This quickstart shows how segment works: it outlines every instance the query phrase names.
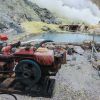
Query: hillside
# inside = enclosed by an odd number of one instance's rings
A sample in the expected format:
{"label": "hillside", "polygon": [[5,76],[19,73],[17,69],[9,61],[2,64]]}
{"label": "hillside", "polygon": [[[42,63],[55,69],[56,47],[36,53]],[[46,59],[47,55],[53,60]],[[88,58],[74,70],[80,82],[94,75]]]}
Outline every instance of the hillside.
{"label": "hillside", "polygon": [[[8,0],[0,0],[0,33],[7,33],[12,40],[13,37],[11,36],[16,35],[17,35],[21,33],[34,34],[32,33],[37,34],[40,32],[44,32],[44,30],[55,31],[59,32],[60,31],[62,30],[59,30],[58,25],[53,25],[56,24],[61,24],[62,21],[63,24],[77,22],[75,23],[81,22],[80,20],[76,21],[76,19],[74,22],[74,20],[63,17],[59,18],[55,17],[59,15],[57,15],[51,12],[47,9],[45,8],[41,8],[39,4],[38,6],[36,3],[29,2],[29,0],[9,0],[9,3]],[[100,4],[99,0],[91,0],[95,3],[99,5]],[[26,34],[22,34],[20,35],[24,35]],[[19,35],[18,37],[20,37]]]}
{"label": "hillside", "polygon": [[94,2],[100,9],[100,0],[92,0],[92,2]]}
{"label": "hillside", "polygon": [[52,24],[50,23],[56,24],[58,23],[57,19],[51,12],[44,8],[41,8],[37,5],[26,0],[9,0],[9,3],[8,0],[0,0],[0,33],[6,32],[4,31],[6,30],[8,32],[10,28],[11,33],[12,32],[11,30],[15,31],[14,32],[16,31],[18,33],[22,33],[23,31],[23,29],[22,29],[20,24],[26,21],[37,21],[49,23]]}

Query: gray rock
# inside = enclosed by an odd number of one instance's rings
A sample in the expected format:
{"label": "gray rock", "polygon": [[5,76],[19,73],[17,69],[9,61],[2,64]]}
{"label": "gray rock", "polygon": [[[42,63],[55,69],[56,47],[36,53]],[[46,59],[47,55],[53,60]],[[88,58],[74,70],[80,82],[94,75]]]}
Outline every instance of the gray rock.
{"label": "gray rock", "polygon": [[57,24],[61,23],[61,22],[57,20],[57,19],[50,11],[45,8],[41,8],[37,5],[34,3],[29,2],[31,1],[25,0],[24,0],[26,4],[27,4],[31,7],[33,8],[33,9],[39,17],[41,20],[41,21],[45,22],[49,24],[54,23],[52,24]]}
{"label": "gray rock", "polygon": [[21,28],[21,27],[14,23],[9,23],[9,26],[17,31],[17,33],[22,33],[23,32]]}
{"label": "gray rock", "polygon": [[8,28],[5,26],[7,25],[5,25],[1,23],[0,24],[0,29]]}
{"label": "gray rock", "polygon": [[79,46],[74,46],[74,51],[79,54],[83,54],[84,52],[84,50]]}
{"label": "gray rock", "polygon": [[44,31],[49,31],[51,29],[49,27],[45,26],[44,25],[41,29]]}

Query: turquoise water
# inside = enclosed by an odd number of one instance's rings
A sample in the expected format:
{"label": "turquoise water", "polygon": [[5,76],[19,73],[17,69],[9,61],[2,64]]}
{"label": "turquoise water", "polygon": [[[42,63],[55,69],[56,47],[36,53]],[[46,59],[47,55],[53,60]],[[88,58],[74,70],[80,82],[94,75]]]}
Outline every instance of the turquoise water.
{"label": "turquoise water", "polygon": [[[44,34],[43,34],[31,37],[31,39],[43,39],[52,40],[58,42],[83,42],[85,40],[93,40],[93,35],[77,34],[74,34],[62,33],[57,34],[59,33],[46,33]],[[95,41],[100,42],[100,36],[95,36]]]}

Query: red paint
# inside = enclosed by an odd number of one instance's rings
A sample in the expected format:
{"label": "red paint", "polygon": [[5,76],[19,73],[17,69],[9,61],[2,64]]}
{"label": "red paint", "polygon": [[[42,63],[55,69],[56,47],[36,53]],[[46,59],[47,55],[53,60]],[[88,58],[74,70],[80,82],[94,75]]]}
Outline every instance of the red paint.
{"label": "red paint", "polygon": [[6,55],[10,55],[12,53],[10,52],[12,47],[9,45],[10,46],[3,47],[2,50],[3,54]]}
{"label": "red paint", "polygon": [[30,55],[34,56],[30,58],[38,62],[39,64],[44,65],[52,65],[54,61],[54,54],[53,50],[49,50],[42,52],[34,51],[33,48],[29,49],[30,50],[25,50],[25,48],[21,48],[23,49],[20,49],[14,54],[18,55],[16,54],[21,55]]}
{"label": "red paint", "polygon": [[7,41],[8,40],[8,36],[5,34],[0,34],[0,40],[3,41]]}

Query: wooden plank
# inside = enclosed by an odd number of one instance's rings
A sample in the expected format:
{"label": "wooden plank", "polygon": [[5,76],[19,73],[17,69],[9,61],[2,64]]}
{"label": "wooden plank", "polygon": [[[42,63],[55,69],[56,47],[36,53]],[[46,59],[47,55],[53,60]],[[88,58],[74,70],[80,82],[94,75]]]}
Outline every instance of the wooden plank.
{"label": "wooden plank", "polygon": [[[12,83],[13,81],[14,83],[15,78],[9,78],[5,79],[0,85],[3,87],[1,88],[8,88]],[[14,74],[11,76],[14,77]]]}
{"label": "wooden plank", "polygon": [[0,89],[0,93],[4,93],[13,94],[22,94],[23,95],[22,91],[16,90],[12,89],[14,88],[9,88],[7,89]]}
{"label": "wooden plank", "polygon": [[7,78],[7,79],[3,81],[0,85],[3,87],[1,88],[8,88],[15,79],[13,78]]}

